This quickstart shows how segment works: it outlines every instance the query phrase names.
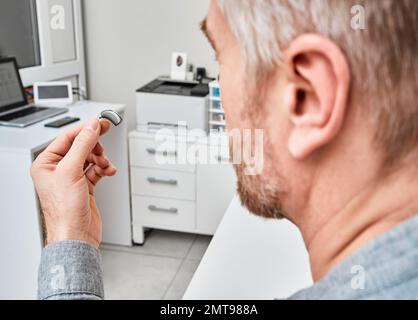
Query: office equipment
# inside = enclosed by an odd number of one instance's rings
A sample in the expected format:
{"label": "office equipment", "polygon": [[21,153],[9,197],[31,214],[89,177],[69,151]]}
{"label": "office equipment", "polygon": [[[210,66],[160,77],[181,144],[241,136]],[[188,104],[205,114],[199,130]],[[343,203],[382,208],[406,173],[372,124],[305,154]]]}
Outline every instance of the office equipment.
{"label": "office equipment", "polygon": [[[142,244],[144,240],[144,228],[152,228],[193,233],[210,235],[214,234],[234,194],[236,186],[235,173],[229,161],[228,139],[224,136],[192,136],[187,133],[183,136],[166,135],[159,133],[157,141],[155,132],[145,127],[139,131],[134,131],[129,134],[130,170],[131,180],[132,215],[133,235],[134,242]],[[182,152],[187,152],[188,156],[187,161],[182,161]],[[167,145],[162,145],[161,140],[171,140]]]}
{"label": "office equipment", "polygon": [[210,300],[231,300],[264,299],[268,300],[286,298],[297,291],[313,284],[311,274],[308,254],[300,232],[293,224],[286,220],[268,220],[251,214],[240,203],[239,198],[235,197],[231,203],[196,272],[188,287],[183,299]]}
{"label": "office equipment", "polygon": [[81,119],[77,117],[66,117],[47,123],[44,125],[45,127],[54,128],[60,128],[62,127],[78,121]]}
{"label": "office equipment", "polygon": [[193,96],[192,92],[197,86],[200,93],[205,85],[201,85],[194,81],[173,81],[169,79],[161,77],[154,80],[136,91],[137,110],[137,126],[170,127],[184,126],[188,129],[199,129],[207,131],[207,105],[208,101],[206,96]]}
{"label": "office equipment", "polygon": [[172,52],[171,73],[171,79],[183,81],[186,80],[187,57],[187,54],[178,52],[174,52],[173,54]]}
{"label": "office equipment", "polygon": [[0,125],[15,127],[25,127],[51,117],[67,112],[69,109],[61,108],[47,108],[34,106],[29,104],[22,83],[15,58],[5,58],[0,60]]}
{"label": "office equipment", "polygon": [[69,105],[73,103],[73,94],[72,85],[70,81],[65,81],[63,82],[36,82],[33,87],[34,97],[34,101],[36,105],[41,106],[65,106]]}
{"label": "office equipment", "polygon": [[102,111],[100,115],[100,118],[103,118],[109,120],[114,126],[118,126],[123,120],[122,118],[116,111],[112,110],[104,110],[106,111]]}
{"label": "office equipment", "polygon": [[[41,219],[37,196],[29,173],[32,162],[58,135],[68,130],[68,127],[52,130],[44,127],[45,121],[23,129],[4,127],[0,127],[0,194],[0,262],[0,299],[36,299],[37,272],[42,246]],[[118,169],[118,174],[110,179],[103,179],[96,188],[96,201],[101,214],[103,225],[103,243],[128,246],[132,244],[130,200],[129,195],[128,153],[127,140],[127,121],[113,128],[100,139],[105,148],[107,156]],[[122,105],[98,103],[88,101],[75,103],[69,112],[69,116],[78,117],[83,122],[98,115],[103,110],[115,110],[123,116],[126,108]]]}
{"label": "office equipment", "polygon": [[207,84],[200,84],[191,89],[191,96],[202,97],[206,97],[209,93],[209,88]]}

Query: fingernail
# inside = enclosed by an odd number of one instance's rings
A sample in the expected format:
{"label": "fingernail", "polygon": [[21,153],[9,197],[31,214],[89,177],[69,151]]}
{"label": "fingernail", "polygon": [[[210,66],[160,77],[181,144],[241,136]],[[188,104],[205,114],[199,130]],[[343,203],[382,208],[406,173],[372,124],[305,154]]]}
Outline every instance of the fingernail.
{"label": "fingernail", "polygon": [[96,131],[98,127],[98,120],[95,118],[91,118],[86,124],[85,128],[89,129],[93,131]]}

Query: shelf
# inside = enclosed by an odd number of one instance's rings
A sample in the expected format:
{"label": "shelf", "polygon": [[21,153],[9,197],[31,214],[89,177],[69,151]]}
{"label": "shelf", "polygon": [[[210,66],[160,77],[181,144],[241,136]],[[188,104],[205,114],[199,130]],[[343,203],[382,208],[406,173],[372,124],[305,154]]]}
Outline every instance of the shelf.
{"label": "shelf", "polygon": [[222,109],[214,109],[213,108],[209,109],[209,112],[212,113],[225,114],[225,111]]}
{"label": "shelf", "polygon": [[209,100],[216,101],[221,101],[221,98],[217,96],[209,96]]}
{"label": "shelf", "polygon": [[228,136],[226,131],[212,130],[209,133],[209,137],[217,138],[222,139],[226,139]]}
{"label": "shelf", "polygon": [[219,121],[209,121],[209,124],[212,125],[218,125],[225,126],[225,122]]}

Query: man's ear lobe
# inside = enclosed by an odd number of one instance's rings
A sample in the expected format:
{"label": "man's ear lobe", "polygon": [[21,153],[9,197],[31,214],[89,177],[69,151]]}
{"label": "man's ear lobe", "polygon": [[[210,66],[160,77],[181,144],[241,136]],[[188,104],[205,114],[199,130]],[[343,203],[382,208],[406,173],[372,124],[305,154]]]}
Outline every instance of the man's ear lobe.
{"label": "man's ear lobe", "polygon": [[348,100],[350,85],[350,72],[346,58],[337,45],[327,38],[314,34],[305,34],[292,41],[285,53],[285,66],[287,71],[288,81],[284,93],[284,103],[287,108],[292,126],[288,142],[288,148],[293,157],[301,160],[331,142],[341,129],[344,119]]}

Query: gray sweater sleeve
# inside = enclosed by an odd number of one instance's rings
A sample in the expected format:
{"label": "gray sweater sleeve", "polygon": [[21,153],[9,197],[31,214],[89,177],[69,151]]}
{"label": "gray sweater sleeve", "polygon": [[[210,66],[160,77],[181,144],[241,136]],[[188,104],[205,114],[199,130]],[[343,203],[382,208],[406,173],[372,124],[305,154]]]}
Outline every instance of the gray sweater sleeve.
{"label": "gray sweater sleeve", "polygon": [[38,279],[38,298],[45,300],[100,300],[104,298],[104,292],[102,278],[101,258],[99,250],[87,243],[79,241],[63,241],[46,246],[43,250],[40,263]]}

